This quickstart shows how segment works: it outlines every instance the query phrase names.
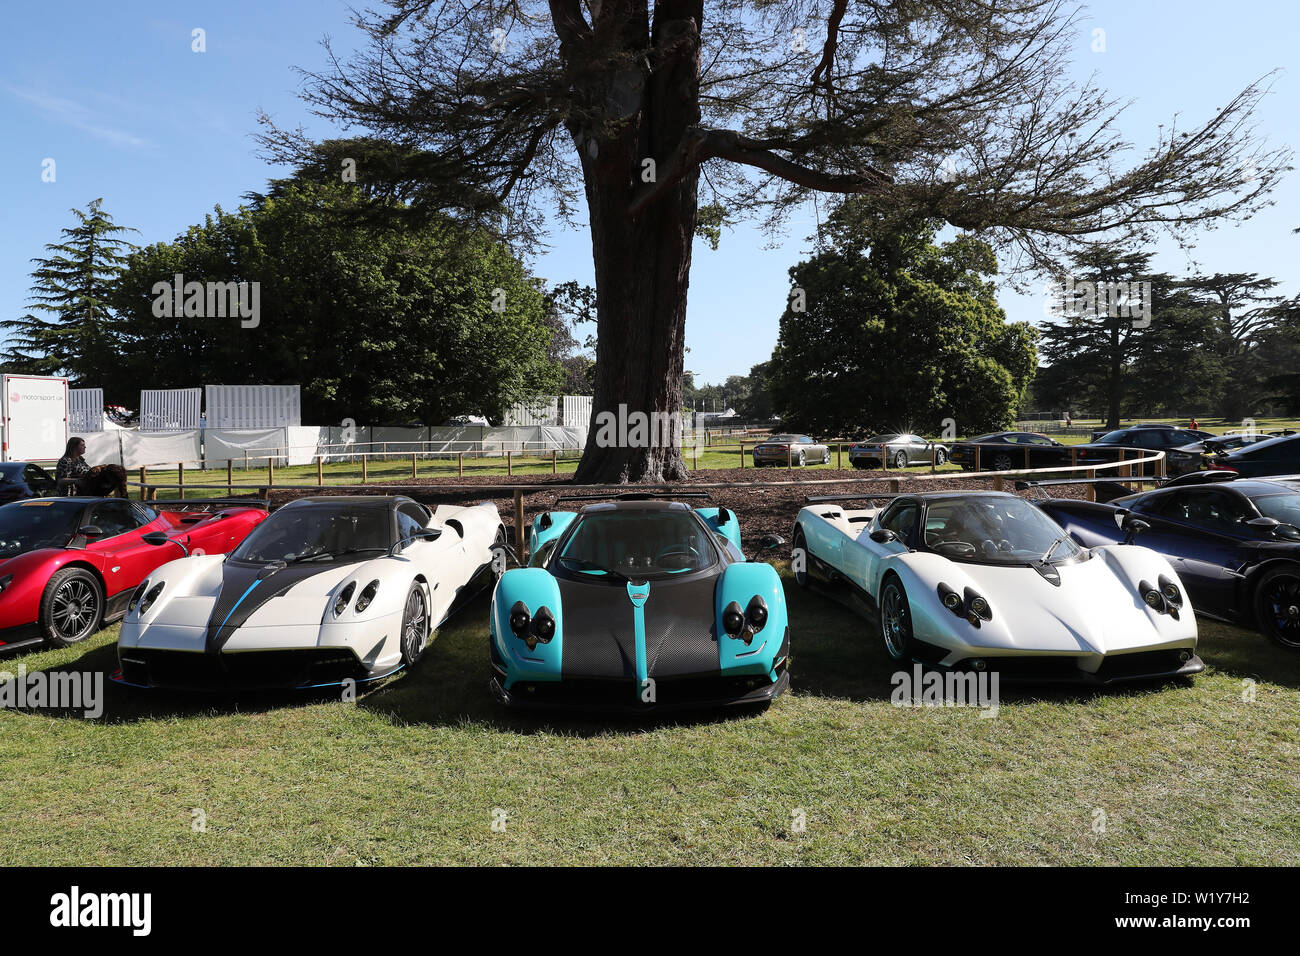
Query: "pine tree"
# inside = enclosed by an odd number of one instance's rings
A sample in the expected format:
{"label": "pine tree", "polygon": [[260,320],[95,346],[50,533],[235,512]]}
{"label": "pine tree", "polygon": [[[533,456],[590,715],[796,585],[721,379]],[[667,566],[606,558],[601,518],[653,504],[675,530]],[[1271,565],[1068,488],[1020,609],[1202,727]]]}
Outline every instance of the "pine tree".
{"label": "pine tree", "polygon": [[106,302],[112,284],[125,267],[127,256],[135,247],[120,236],[134,230],[117,225],[101,208],[102,199],[94,199],[85,210],[71,209],[78,221],[73,227],[62,229],[62,241],[46,245],[47,257],[34,259],[31,311],[20,318],[0,322],[9,337],[2,359],[4,369],[12,373],[68,376],[78,386],[97,386],[106,357],[105,325],[110,316]]}

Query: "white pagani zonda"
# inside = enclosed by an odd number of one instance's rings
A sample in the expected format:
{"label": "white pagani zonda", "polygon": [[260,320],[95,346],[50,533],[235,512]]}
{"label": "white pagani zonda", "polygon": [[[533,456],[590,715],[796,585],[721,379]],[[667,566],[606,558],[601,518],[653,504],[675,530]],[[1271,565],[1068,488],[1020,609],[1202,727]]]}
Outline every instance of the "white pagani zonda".
{"label": "white pagani zonda", "polygon": [[439,506],[435,512],[406,497],[340,497],[299,498],[276,511],[228,555],[187,556],[158,568],[134,592],[118,638],[119,682],[135,686],[179,688],[264,687],[301,688],[335,685],[344,681],[378,679],[420,659],[433,629],[504,564],[504,532],[497,509],[489,503],[466,507]]}
{"label": "white pagani zonda", "polygon": [[797,517],[793,537],[795,579],[804,586],[816,579],[845,587],[879,617],[886,649],[892,658],[965,671],[996,670],[1003,680],[1060,681],[1106,684],[1116,681],[1196,674],[1205,666],[1196,655],[1197,626],[1179,577],[1164,557],[1146,547],[1119,544],[1084,549],[1039,509],[1019,496],[998,492],[940,492],[893,496],[881,507],[846,511],[838,502],[849,498],[810,498]]}

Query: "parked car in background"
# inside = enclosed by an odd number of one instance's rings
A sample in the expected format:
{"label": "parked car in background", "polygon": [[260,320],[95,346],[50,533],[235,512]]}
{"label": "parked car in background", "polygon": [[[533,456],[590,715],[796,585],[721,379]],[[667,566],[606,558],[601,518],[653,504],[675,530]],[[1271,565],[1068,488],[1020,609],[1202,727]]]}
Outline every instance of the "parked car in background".
{"label": "parked car in background", "polygon": [[1212,438],[1194,442],[1167,451],[1167,472],[1171,477],[1201,471],[1210,467],[1209,461],[1217,456],[1221,456],[1240,448],[1275,437],[1296,434],[1289,430],[1268,433],[1258,432],[1247,432],[1219,435]]}
{"label": "parked car in background", "polygon": [[223,556],[268,517],[265,505],[253,506],[251,501],[136,502],[117,498],[49,497],[12,502],[0,507],[0,644],[7,648],[46,641],[61,648],[86,640],[104,624],[123,616],[134,590],[160,566],[189,552]]}
{"label": "parked car in background", "polygon": [[1186,485],[1187,478],[1157,489],[1115,499],[1105,504],[1072,499],[1051,499],[1037,503],[1080,544],[1089,548],[1130,541],[1163,554],[1177,571],[1197,612],[1258,629],[1281,647],[1300,652],[1300,510],[1300,482],[1250,479],[1226,480],[1209,483],[1207,474]]}
{"label": "parked car in background", "polygon": [[1270,438],[1237,448],[1221,455],[1206,455],[1205,464],[1208,469],[1236,471],[1241,477],[1264,477],[1300,474],[1300,434]]}
{"label": "parked car in background", "polygon": [[[1122,427],[1125,429],[1145,429],[1149,428],[1160,429],[1172,429],[1177,430],[1179,426],[1159,422],[1155,423],[1137,423]],[[1089,442],[1095,442],[1116,429],[1106,428],[1100,428],[1092,430]]]}
{"label": "parked car in background", "polygon": [[1006,471],[1018,468],[1043,468],[1070,465],[1069,447],[1045,435],[1029,432],[1005,431],[988,434],[952,444],[949,455],[950,460],[968,471],[976,469],[978,445],[978,470]]}
{"label": "parked car in background", "polygon": [[56,491],[56,483],[54,477],[41,467],[29,462],[15,461],[0,463],[0,504],[26,499],[52,496]]}
{"label": "parked car in background", "polygon": [[817,442],[807,435],[777,434],[756,445],[752,450],[754,467],[761,467],[766,464],[803,466],[807,464],[830,464],[830,451],[829,446]]}
{"label": "parked car in background", "polygon": [[862,442],[854,443],[848,452],[851,466],[860,469],[881,467],[883,462],[894,468],[905,468],[914,463],[944,465],[949,458],[949,449],[944,445],[910,433],[885,433],[873,436]]}
{"label": "parked car in background", "polygon": [[[1214,434],[1197,430],[1163,427],[1137,426],[1110,431],[1096,441],[1075,446],[1074,450],[1079,465],[1095,465],[1117,461],[1124,457],[1135,458],[1158,451],[1167,452],[1191,443],[1216,438]],[[1149,464],[1142,467],[1147,474],[1154,473],[1154,464]]]}

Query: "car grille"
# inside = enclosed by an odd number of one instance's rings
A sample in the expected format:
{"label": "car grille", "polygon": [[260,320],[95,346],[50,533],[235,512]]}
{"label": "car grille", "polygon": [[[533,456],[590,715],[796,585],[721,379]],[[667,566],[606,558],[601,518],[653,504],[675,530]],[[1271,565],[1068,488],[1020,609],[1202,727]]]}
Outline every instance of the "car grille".
{"label": "car grille", "polygon": [[338,649],[279,650],[216,654],[148,649],[129,649],[121,653],[122,679],[129,684],[184,689],[206,689],[233,686],[244,688],[294,688],[336,683],[348,678],[363,679],[369,673],[352,652]]}

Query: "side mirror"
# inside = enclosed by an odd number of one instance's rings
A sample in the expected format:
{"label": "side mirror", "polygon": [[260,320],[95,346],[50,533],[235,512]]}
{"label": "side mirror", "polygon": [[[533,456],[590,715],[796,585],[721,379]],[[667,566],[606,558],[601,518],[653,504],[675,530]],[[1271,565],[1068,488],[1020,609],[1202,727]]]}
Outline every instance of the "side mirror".
{"label": "side mirror", "polygon": [[786,539],[782,536],[777,534],[770,533],[763,535],[759,543],[762,550],[772,550],[784,544]]}
{"label": "side mirror", "polygon": [[1279,532],[1283,525],[1279,520],[1271,517],[1263,516],[1251,519],[1246,522],[1248,526],[1262,533],[1272,536],[1276,536]]}
{"label": "side mirror", "polygon": [[142,535],[141,540],[145,543],[155,546],[160,546],[166,544],[172,540],[164,532],[156,531]]}
{"label": "side mirror", "polygon": [[77,534],[89,540],[96,539],[102,537],[104,533],[100,527],[92,525],[87,525],[78,529]]}
{"label": "side mirror", "polygon": [[887,529],[879,528],[872,531],[869,536],[872,541],[879,544],[894,542],[898,541],[898,536],[892,531]]}
{"label": "side mirror", "polygon": [[1127,535],[1124,543],[1131,543],[1136,536],[1150,529],[1150,524],[1142,519],[1134,517],[1131,515],[1126,515],[1122,520],[1121,528]]}

